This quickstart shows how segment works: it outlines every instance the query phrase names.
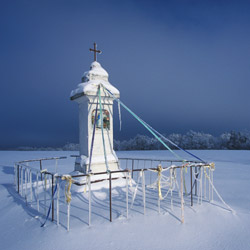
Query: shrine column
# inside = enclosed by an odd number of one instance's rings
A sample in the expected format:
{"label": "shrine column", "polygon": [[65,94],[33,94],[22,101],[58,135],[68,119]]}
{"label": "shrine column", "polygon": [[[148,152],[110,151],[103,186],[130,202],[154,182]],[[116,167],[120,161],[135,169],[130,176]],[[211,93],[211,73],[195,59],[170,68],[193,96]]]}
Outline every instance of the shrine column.
{"label": "shrine column", "polygon": [[[93,172],[94,173],[107,171],[105,160],[103,141],[105,145],[107,164],[110,171],[118,170],[118,159],[114,150],[113,149],[113,100],[105,90],[100,86],[103,86],[111,91],[117,99],[120,95],[119,91],[113,86],[112,86],[108,79],[108,74],[105,69],[103,69],[100,63],[96,61],[96,53],[101,53],[96,49],[96,44],[94,48],[90,50],[94,52],[94,62],[90,65],[90,70],[84,73],[82,78],[82,82],[78,85],[76,89],[72,91],[70,99],[77,102],[79,107],[79,132],[80,156],[76,158],[75,166],[75,170],[85,173]],[[100,107],[98,93],[100,87],[101,102],[102,104],[103,132],[103,137],[102,135]],[[95,128],[94,128],[96,108],[97,108],[97,118]],[[91,165],[89,167],[91,150],[92,145],[92,154]],[[94,143],[93,140],[93,133],[94,135]]]}

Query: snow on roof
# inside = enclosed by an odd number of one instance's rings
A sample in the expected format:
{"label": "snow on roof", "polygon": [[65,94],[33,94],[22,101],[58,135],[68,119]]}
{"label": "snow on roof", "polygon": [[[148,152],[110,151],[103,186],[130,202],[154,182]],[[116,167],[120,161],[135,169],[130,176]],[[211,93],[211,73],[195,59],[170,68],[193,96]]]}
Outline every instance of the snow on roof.
{"label": "snow on roof", "polygon": [[95,61],[91,64],[90,69],[90,70],[84,73],[82,79],[83,82],[86,82],[92,80],[103,80],[108,82],[108,76],[109,76],[106,70],[102,68],[101,64],[96,61]]}
{"label": "snow on roof", "polygon": [[119,90],[117,89],[109,83],[108,78],[108,74],[106,70],[102,68],[101,64],[96,61],[95,61],[90,65],[90,70],[84,73],[82,79],[82,83],[78,84],[77,88],[76,89],[71,91],[71,95],[70,96],[71,100],[75,99],[83,95],[97,95],[97,91],[100,84],[101,83],[105,87],[111,91],[115,96],[115,97],[119,98],[120,94]]}

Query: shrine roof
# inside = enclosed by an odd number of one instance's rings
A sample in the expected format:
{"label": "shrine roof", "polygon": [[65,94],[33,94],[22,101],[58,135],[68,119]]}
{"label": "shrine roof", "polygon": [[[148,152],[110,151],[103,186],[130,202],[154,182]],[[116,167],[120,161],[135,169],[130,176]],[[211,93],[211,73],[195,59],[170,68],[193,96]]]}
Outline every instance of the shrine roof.
{"label": "shrine roof", "polygon": [[70,99],[73,100],[83,95],[96,95],[99,85],[101,84],[112,92],[115,96],[115,97],[119,97],[120,93],[118,89],[116,89],[113,85],[112,86],[108,80],[108,76],[109,76],[106,70],[102,67],[100,63],[96,61],[95,61],[90,65],[90,70],[84,73],[82,79],[82,83],[78,84],[77,88],[75,90],[71,91]]}

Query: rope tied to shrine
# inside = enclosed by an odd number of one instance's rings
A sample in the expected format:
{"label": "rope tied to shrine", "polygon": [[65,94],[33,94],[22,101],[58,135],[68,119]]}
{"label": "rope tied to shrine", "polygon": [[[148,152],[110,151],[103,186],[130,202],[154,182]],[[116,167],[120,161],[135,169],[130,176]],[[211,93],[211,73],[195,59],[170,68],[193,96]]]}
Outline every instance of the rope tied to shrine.
{"label": "rope tied to shrine", "polygon": [[[51,200],[50,204],[47,214],[47,215],[44,221],[41,225],[41,227],[44,227],[47,221],[48,220],[52,205],[52,201]],[[52,194],[52,200],[53,200],[55,195],[57,191],[57,185],[58,179],[56,179],[55,189],[54,190]]]}
{"label": "rope tied to shrine", "polygon": [[161,180],[162,170],[162,166],[160,165],[157,166],[157,170],[158,174],[157,172],[158,176],[158,195],[160,200],[162,200],[163,199],[161,189]]}
{"label": "rope tied to shrine", "polygon": [[[98,103],[99,102],[97,102],[95,110],[94,124],[93,129],[91,144],[90,154],[89,161],[89,172],[91,172],[91,168],[92,158],[93,150],[95,135],[96,125],[97,119]],[[99,87],[100,89],[100,86]]]}
{"label": "rope tied to shrine", "polygon": [[187,191],[186,184],[185,176],[187,173],[187,168],[189,164],[190,163],[186,163],[184,164],[183,165],[184,169],[183,174],[183,181],[185,193],[185,195],[187,195]]}
{"label": "rope tied to shrine", "polygon": [[93,174],[89,173],[91,174],[89,174],[86,176],[86,180],[84,189],[84,193],[88,192],[87,191],[87,187],[89,180]]}
{"label": "rope tied to shrine", "polygon": [[[42,183],[44,187],[44,190],[46,188],[47,184],[47,178],[46,173],[49,171],[46,169],[44,169],[39,172],[42,174],[44,174],[44,184],[42,181]],[[42,176],[41,177],[42,179]]]}
{"label": "rope tied to shrine", "polygon": [[[163,168],[160,163],[159,165],[158,165],[156,170],[151,169],[147,169],[150,171],[158,173],[157,174],[157,178],[156,182],[151,185],[150,186],[154,188],[157,188],[158,192],[158,196],[160,200],[163,200],[165,197],[162,196],[162,178],[165,182],[167,181],[168,183],[169,178],[165,177],[162,173],[165,171],[167,171],[172,168],[170,167],[163,169]],[[170,185],[168,184],[167,184],[168,186]],[[164,188],[164,185],[163,186]]]}
{"label": "rope tied to shrine", "polygon": [[67,184],[66,182],[65,189],[65,198],[68,205],[70,203],[72,199],[71,194],[71,190],[70,192],[71,188],[73,182],[74,184],[74,179],[73,181],[72,176],[68,175],[65,175],[61,177],[62,180],[66,180]]}
{"label": "rope tied to shrine", "polygon": [[128,174],[129,182],[130,187],[132,187],[132,179],[131,172],[132,171],[128,170]]}
{"label": "rope tied to shrine", "polygon": [[120,104],[118,101],[118,110],[119,116],[120,128],[120,132],[122,128],[122,124],[121,111]]}
{"label": "rope tied to shrine", "polygon": [[212,171],[216,170],[215,169],[215,163],[213,162],[209,164]]}
{"label": "rope tied to shrine", "polygon": [[213,162],[208,165],[206,166],[203,166],[205,176],[208,180],[210,178],[207,173],[206,170],[207,169],[208,169],[212,171],[216,170],[215,169],[215,165]]}
{"label": "rope tied to shrine", "polygon": [[130,109],[119,99],[114,96],[111,91],[109,91],[106,87],[101,84],[102,87],[109,95],[110,96],[116,101],[122,105],[129,113],[145,127],[160,143],[167,149],[178,159],[185,162],[187,161],[185,160],[176,153],[167,145],[166,144],[150,127],[138,116]]}
{"label": "rope tied to shrine", "polygon": [[107,172],[111,172],[109,170],[106,151],[105,141],[103,127],[103,110],[101,100],[101,90],[100,86],[102,86],[102,84],[100,84],[98,90],[99,101],[100,111],[101,126],[102,138],[103,145],[104,155],[106,168]]}
{"label": "rope tied to shrine", "polygon": [[106,92],[115,100],[121,105],[131,114],[148,130],[149,130],[152,135],[154,135],[155,138],[164,145],[164,147],[168,149],[173,155],[179,159],[186,162],[186,160],[182,159],[179,155],[172,151],[164,142],[161,138],[162,138],[170,143],[174,146],[192,156],[202,162],[205,163],[205,161],[188,151],[180,147],[176,144],[167,138],[165,137],[149,125],[128,108],[120,99],[116,98],[112,92],[104,86],[101,83],[101,85]]}

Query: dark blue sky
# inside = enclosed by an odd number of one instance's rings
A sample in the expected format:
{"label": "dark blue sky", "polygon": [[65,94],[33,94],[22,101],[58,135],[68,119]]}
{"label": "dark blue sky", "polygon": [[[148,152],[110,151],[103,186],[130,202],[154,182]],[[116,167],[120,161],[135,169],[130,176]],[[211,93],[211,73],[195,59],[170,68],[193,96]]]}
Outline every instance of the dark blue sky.
{"label": "dark blue sky", "polygon": [[[24,145],[35,146],[53,146],[62,145],[68,142],[78,142],[78,109],[77,104],[69,100],[70,91],[77,86],[84,71],[88,70],[93,58],[89,50],[95,40],[103,53],[97,59],[110,74],[110,82],[120,90],[123,102],[159,131],[167,133],[177,132],[184,133],[190,129],[219,135],[222,131],[250,129],[250,117],[249,113],[250,101],[250,1],[94,1],[21,1],[0,1],[0,56],[1,90],[0,107],[0,149]],[[123,127],[120,133],[117,117],[115,121],[115,139],[123,139],[147,132],[123,110],[122,115]]]}

